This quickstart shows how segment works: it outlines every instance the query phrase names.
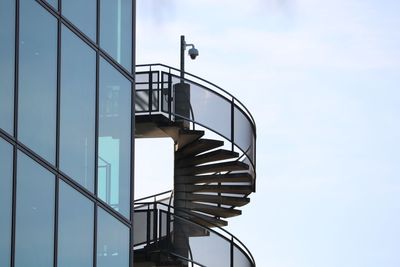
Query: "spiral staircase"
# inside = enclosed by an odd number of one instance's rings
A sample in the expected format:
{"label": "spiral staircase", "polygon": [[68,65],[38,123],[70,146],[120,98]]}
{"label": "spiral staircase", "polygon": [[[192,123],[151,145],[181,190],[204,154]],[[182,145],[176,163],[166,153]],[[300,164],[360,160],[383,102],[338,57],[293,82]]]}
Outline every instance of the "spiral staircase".
{"label": "spiral staircase", "polygon": [[[138,236],[135,241],[135,266],[141,267],[156,266],[219,266],[255,266],[254,260],[247,248],[235,237],[221,228],[229,223],[225,219],[242,214],[240,208],[250,202],[248,195],[255,191],[255,145],[256,133],[254,120],[248,110],[235,98],[226,91],[211,83],[194,75],[187,74],[185,79],[181,77],[179,70],[160,64],[138,66],[136,76],[136,100],[135,104],[136,116],[136,138],[146,138],[169,137],[173,139],[175,144],[174,161],[174,188],[171,195],[158,195],[135,202],[135,213],[140,223],[134,229]],[[229,254],[215,259],[210,255],[214,252],[204,252],[204,247],[196,245],[197,240],[211,240],[210,247],[215,245],[215,237],[229,248],[224,248]]]}

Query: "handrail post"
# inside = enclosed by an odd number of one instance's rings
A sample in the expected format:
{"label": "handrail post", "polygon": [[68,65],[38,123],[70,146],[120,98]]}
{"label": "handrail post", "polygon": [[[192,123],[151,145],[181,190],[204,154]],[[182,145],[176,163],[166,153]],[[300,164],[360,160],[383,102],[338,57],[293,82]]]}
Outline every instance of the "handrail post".
{"label": "handrail post", "polygon": [[150,116],[152,113],[152,108],[153,104],[152,106],[153,94],[153,88],[152,73],[150,69],[149,76],[149,102],[148,100],[149,106],[148,105],[149,111]]}
{"label": "handrail post", "polygon": [[230,266],[233,267],[234,267],[234,238],[232,235],[230,245]]}
{"label": "handrail post", "polygon": [[234,132],[234,122],[235,124],[234,119],[234,98],[232,98],[231,105],[231,141],[230,139],[231,143],[231,150],[234,151],[234,137],[235,139]]}
{"label": "handrail post", "polygon": [[155,242],[157,239],[157,234],[158,222],[157,217],[158,219],[158,208],[156,203],[154,208],[153,215],[153,237],[152,237]]}
{"label": "handrail post", "polygon": [[172,95],[171,91],[172,83],[172,79],[171,74],[168,74],[168,108],[169,120],[173,119],[172,118]]}

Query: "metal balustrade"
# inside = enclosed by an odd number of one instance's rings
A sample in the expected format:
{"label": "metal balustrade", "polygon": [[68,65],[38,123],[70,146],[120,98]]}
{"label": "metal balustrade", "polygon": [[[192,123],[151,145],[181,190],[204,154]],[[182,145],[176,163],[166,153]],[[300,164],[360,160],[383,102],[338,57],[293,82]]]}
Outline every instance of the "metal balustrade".
{"label": "metal balustrade", "polygon": [[[192,123],[192,129],[197,125],[205,128],[217,134],[230,143],[232,151],[237,151],[241,153],[241,161],[248,163],[251,167],[249,171],[254,179],[253,186],[255,192],[256,164],[256,124],[251,114],[248,110],[237,98],[218,86],[192,74],[186,73],[184,79],[180,78],[180,70],[161,64],[136,65],[136,93],[135,110],[137,116],[144,115],[163,114],[172,121],[184,121]],[[190,102],[185,104],[191,109],[188,111],[181,109],[182,101],[178,99],[186,93],[185,99]]]}
{"label": "metal balustrade", "polygon": [[[189,266],[194,267],[198,266],[217,267],[249,267],[256,266],[253,256],[243,243],[233,235],[218,226],[211,229],[203,226],[185,218],[185,213],[179,210],[179,215],[174,214],[174,208],[167,204],[155,201],[151,202],[153,199],[160,198],[161,194],[156,195],[135,203],[135,208],[134,245],[135,251],[140,251],[148,255],[155,251],[161,255],[171,257],[185,263]],[[168,197],[171,191],[163,192],[163,202],[169,202]]]}

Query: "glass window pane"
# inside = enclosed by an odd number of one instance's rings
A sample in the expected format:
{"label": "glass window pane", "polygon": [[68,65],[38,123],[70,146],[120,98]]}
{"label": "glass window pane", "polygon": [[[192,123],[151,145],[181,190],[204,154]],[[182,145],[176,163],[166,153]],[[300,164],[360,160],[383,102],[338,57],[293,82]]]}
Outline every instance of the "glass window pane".
{"label": "glass window pane", "polygon": [[15,0],[1,0],[0,3],[0,128],[13,135],[13,113],[14,104],[13,106],[14,98],[14,57],[15,51],[14,47],[15,41]]}
{"label": "glass window pane", "polygon": [[54,205],[55,195],[54,197],[55,182],[54,175],[43,168],[25,155],[19,152],[18,156],[17,173],[17,196],[16,219],[16,230],[15,267],[42,267],[53,266],[54,228]]}
{"label": "glass window pane", "polygon": [[96,0],[84,0],[86,1],[78,0],[62,0],[62,14],[69,20],[78,27],[78,29],[88,36],[94,41],[96,41]]}
{"label": "glass window pane", "polygon": [[99,115],[99,141],[98,145],[99,149],[98,168],[98,194],[100,198],[129,218],[130,202],[130,181],[131,121],[131,82],[128,80],[104,60],[101,60],[100,69]]}
{"label": "glass window pane", "polygon": [[12,193],[13,164],[13,147],[2,139],[0,137],[0,209],[1,213],[0,220],[0,266],[10,266],[11,244],[11,237]]}
{"label": "glass window pane", "polygon": [[57,11],[58,8],[58,0],[46,0],[49,4],[53,6]]}
{"label": "glass window pane", "polygon": [[34,1],[21,1],[20,14],[20,24],[19,87],[19,101],[18,138],[25,144],[41,156],[53,164],[55,159],[56,127],[57,72],[57,20],[38,4]]}
{"label": "glass window pane", "polygon": [[100,43],[101,47],[117,61],[124,66],[127,70],[131,70],[132,44],[132,0],[101,0],[100,9]]}
{"label": "glass window pane", "polygon": [[124,225],[109,214],[105,211],[99,207],[98,212],[97,245],[97,267],[129,267],[129,228]]}
{"label": "glass window pane", "polygon": [[95,52],[91,49],[65,26],[62,30],[61,75],[60,140],[60,166],[61,170],[91,191],[93,191],[94,184],[95,144],[95,109],[96,67],[96,59]]}
{"label": "glass window pane", "polygon": [[94,216],[94,204],[89,200],[71,187],[63,182],[60,182],[59,196],[58,241],[58,267],[89,267],[93,266],[93,238]]}

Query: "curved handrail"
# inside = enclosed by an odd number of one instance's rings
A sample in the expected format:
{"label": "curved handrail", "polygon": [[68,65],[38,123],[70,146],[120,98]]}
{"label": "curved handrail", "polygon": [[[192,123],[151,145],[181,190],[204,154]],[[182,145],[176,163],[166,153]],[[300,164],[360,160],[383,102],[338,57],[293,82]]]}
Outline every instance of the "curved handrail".
{"label": "curved handrail", "polygon": [[[134,204],[135,203],[146,200],[151,199],[155,199],[160,196],[168,194],[171,194],[173,190],[169,190],[159,193],[149,196],[148,196],[134,200]],[[144,201],[146,202],[148,201]]]}
{"label": "curved handrail", "polygon": [[[196,226],[202,228],[215,234],[226,241],[230,243],[232,241],[236,248],[243,252],[243,255],[251,262],[252,266],[256,266],[254,258],[249,249],[235,236],[226,230],[210,222],[206,222],[213,225],[213,229],[197,223],[189,219],[175,214],[170,210],[174,210],[174,207],[161,202],[136,202],[135,200],[135,204],[141,208],[147,205],[155,205],[154,208],[157,205],[164,206],[167,210],[168,214],[185,221],[187,221]],[[205,222],[200,216],[196,216],[195,214],[189,213],[184,210],[179,210],[180,214],[185,214],[196,217],[199,220]],[[193,259],[189,261],[195,262]]]}
{"label": "curved handrail", "polygon": [[[187,73],[186,77],[194,78],[202,83],[186,78],[182,79],[180,75],[180,70],[160,63],[155,64],[142,64],[135,66],[140,69],[137,74],[143,74],[149,71],[154,73],[156,67],[161,67],[157,70],[161,75],[161,81],[159,80],[156,82],[164,84],[160,90],[164,90],[168,89],[168,97],[167,101],[163,99],[159,111],[167,113],[171,119],[171,115],[177,118],[199,125],[219,135],[225,139],[231,142],[233,151],[235,146],[248,157],[250,165],[252,165],[254,182],[253,185],[255,190],[256,168],[256,125],[253,117],[249,110],[243,105],[241,101],[225,90],[214,84],[193,74]],[[204,93],[210,92],[214,96],[216,101],[225,101],[220,103],[226,103],[225,110],[230,107],[230,117],[226,118],[231,121],[227,125],[231,129],[221,126],[218,130],[218,127],[208,126],[208,124],[212,125],[212,119],[201,119],[197,122],[194,118],[194,113],[192,104],[197,102],[190,102],[190,115],[185,115],[177,114],[172,108],[171,103],[174,103],[171,94],[171,85],[172,79],[177,80],[186,82],[197,88]],[[241,123],[245,123],[248,134],[240,131],[236,133],[237,129],[237,125],[241,126]],[[202,112],[202,106],[199,106],[197,112]],[[237,118],[240,124],[235,123]],[[161,95],[166,95],[165,90]],[[147,68],[145,71],[139,68]],[[168,85],[168,88],[164,88],[164,85]]]}
{"label": "curved handrail", "polygon": [[[242,102],[230,93],[225,90],[217,85],[200,77],[195,75],[188,72],[185,72],[185,76],[190,76],[201,81],[214,87],[218,89],[229,96],[236,101],[243,107],[250,117],[253,125],[254,125],[254,131],[256,134],[256,124],[254,119],[251,113],[250,112]],[[160,63],[152,63],[148,64],[138,64],[137,63],[136,68],[147,67],[149,67],[151,71],[151,67],[158,66],[166,68],[169,70],[173,70],[180,73],[181,72],[179,69]],[[188,80],[185,77],[184,80]]]}

